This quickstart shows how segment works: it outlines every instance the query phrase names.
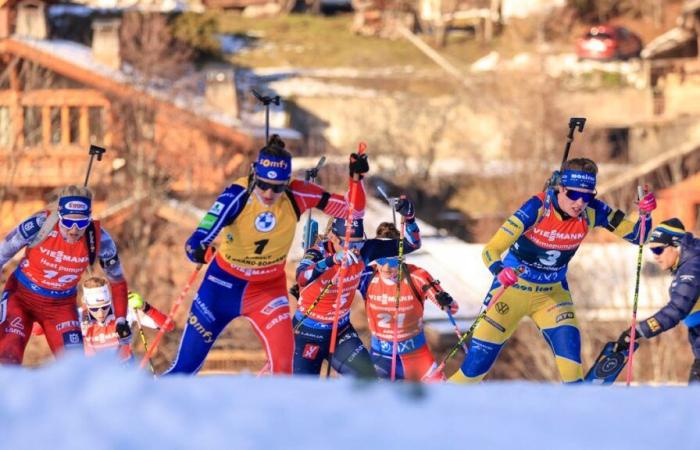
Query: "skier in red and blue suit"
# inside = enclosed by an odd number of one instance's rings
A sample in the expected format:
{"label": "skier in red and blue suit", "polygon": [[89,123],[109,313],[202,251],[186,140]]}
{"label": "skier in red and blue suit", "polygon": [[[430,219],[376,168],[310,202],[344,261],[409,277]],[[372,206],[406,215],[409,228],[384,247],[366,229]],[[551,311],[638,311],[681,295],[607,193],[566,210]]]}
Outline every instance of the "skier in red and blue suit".
{"label": "skier in red and blue suit", "polygon": [[115,330],[121,342],[129,342],[131,333],[126,318],[128,289],[119,260],[116,245],[107,231],[100,227],[100,222],[91,218],[92,193],[85,187],[69,186],[64,188],[59,196],[57,210],[43,210],[25,220],[0,243],[0,269],[7,264],[16,253],[25,248],[24,257],[8,279],[0,300],[0,364],[21,364],[34,323],[40,323],[51,351],[56,355],[73,348],[83,351],[83,341],[76,302],[77,286],[83,273],[91,268],[94,259],[98,259],[106,274],[114,301]]}
{"label": "skier in red and blue suit", "polygon": [[[353,220],[348,253],[344,253],[345,219],[335,219],[329,238],[308,249],[296,271],[300,292],[297,310],[293,320],[295,328],[301,321],[295,336],[294,374],[319,375],[323,360],[328,359],[332,328],[338,294],[338,278],[343,258],[347,264],[340,306],[336,347],[331,363],[333,368],[340,374],[369,378],[377,377],[372,360],[350,321],[350,310],[355,293],[359,286],[363,272],[368,264],[377,259],[398,255],[399,239],[365,239],[362,219]],[[406,235],[404,239],[404,249],[407,254],[421,247],[420,231],[415,221],[413,203],[403,198],[397,205],[397,211],[406,218]]]}
{"label": "skier in red and blue suit", "polygon": [[[209,267],[193,301],[177,355],[167,374],[191,374],[198,371],[218,336],[229,322],[240,316],[248,319],[259,338],[267,354],[270,371],[274,374],[291,374],[294,345],[286,283],[285,264],[299,218],[308,208],[316,208],[334,217],[348,217],[349,201],[344,196],[327,192],[317,185],[292,178],[292,158],[284,143],[277,135],[273,135],[267,145],[260,150],[252,176],[239,178],[222,192],[186,243],[186,252],[189,259],[198,263],[205,263],[205,253],[219,233],[223,233],[224,240]],[[350,160],[350,176],[357,189],[356,209],[363,210],[365,206],[364,188],[359,178],[370,169],[365,155],[352,154]]]}
{"label": "skier in red and blue suit", "polygon": [[[590,230],[596,227],[602,227],[632,244],[639,244],[641,220],[627,220],[623,211],[613,209],[595,197],[597,166],[591,159],[577,158],[568,161],[563,165],[559,184],[531,198],[507,220],[485,246],[482,255],[485,264],[495,277],[484,303],[488,303],[494,294],[503,286],[508,288],[475,328],[468,354],[460,369],[449,380],[454,382],[471,383],[481,381],[491,368],[504,345],[524,315],[530,316],[541,331],[553,352],[560,377],[563,382],[581,382],[583,377],[581,364],[580,331],[566,277],[569,262]],[[657,205],[652,193],[640,200],[639,210],[646,215],[646,235],[651,227],[650,213]]]}

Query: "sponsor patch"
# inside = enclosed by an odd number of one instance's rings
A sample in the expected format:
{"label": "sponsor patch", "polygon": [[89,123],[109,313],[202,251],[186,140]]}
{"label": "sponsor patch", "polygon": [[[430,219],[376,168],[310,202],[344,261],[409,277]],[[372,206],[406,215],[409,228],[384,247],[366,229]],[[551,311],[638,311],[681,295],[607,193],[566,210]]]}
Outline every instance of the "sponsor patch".
{"label": "sponsor patch", "polygon": [[569,311],[560,314],[556,317],[555,322],[556,323],[566,320],[574,319],[575,315],[574,312]]}
{"label": "sponsor patch", "polygon": [[64,346],[67,349],[73,347],[73,348],[78,347],[82,347],[82,336],[80,331],[70,331],[62,334]]}
{"label": "sponsor patch", "polygon": [[211,213],[207,213],[201,221],[198,227],[207,230],[211,230],[211,229],[217,221],[217,217]]}
{"label": "sponsor patch", "polygon": [[89,208],[87,204],[83,202],[73,200],[65,204],[65,208],[76,211],[87,211]]}
{"label": "sponsor patch", "polygon": [[59,323],[55,326],[56,330],[60,332],[61,331],[65,329],[72,328],[80,328],[80,322],[75,320],[70,320],[72,321],[66,321]]}
{"label": "sponsor patch", "polygon": [[319,345],[313,344],[309,344],[307,343],[304,348],[302,355],[304,359],[311,360],[315,360],[317,356],[320,349]]}
{"label": "sponsor patch", "polygon": [[653,317],[650,318],[646,320],[647,324],[652,332],[652,333],[656,333],[657,331],[661,330],[661,326],[657,320]]}
{"label": "sponsor patch", "polygon": [[224,208],[224,204],[220,202],[215,202],[214,204],[209,211],[209,213],[218,216],[222,212]]}
{"label": "sponsor patch", "polygon": [[272,314],[273,311],[279,308],[288,306],[288,300],[286,296],[284,297],[279,297],[274,299],[267,304],[261,311],[263,314],[268,315]]}
{"label": "sponsor patch", "polygon": [[510,308],[509,307],[506,303],[500,301],[496,303],[495,308],[498,313],[502,315],[504,315],[508,313]]}
{"label": "sponsor patch", "polygon": [[262,213],[257,216],[254,223],[257,230],[261,232],[269,232],[275,227],[276,223],[276,219],[274,213],[267,211]]}
{"label": "sponsor patch", "polygon": [[484,316],[484,320],[500,331],[500,332],[505,333],[506,329],[501,325],[489,317],[488,316]]}
{"label": "sponsor patch", "polygon": [[222,280],[212,275],[207,275],[207,280],[227,288],[230,289],[232,288],[232,283]]}
{"label": "sponsor patch", "polygon": [[213,333],[206,328],[204,326],[199,320],[196,315],[190,313],[188,320],[188,324],[198,332],[202,336],[204,343],[213,343],[214,339]]}

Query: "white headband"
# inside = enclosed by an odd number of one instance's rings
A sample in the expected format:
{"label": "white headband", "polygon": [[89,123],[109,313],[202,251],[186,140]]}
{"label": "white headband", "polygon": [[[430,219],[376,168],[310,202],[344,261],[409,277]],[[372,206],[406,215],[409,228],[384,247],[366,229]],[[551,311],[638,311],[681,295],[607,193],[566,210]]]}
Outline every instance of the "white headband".
{"label": "white headband", "polygon": [[83,287],[83,300],[84,304],[88,307],[97,307],[107,305],[112,303],[111,292],[110,288],[108,284],[102,286],[89,288],[87,287]]}

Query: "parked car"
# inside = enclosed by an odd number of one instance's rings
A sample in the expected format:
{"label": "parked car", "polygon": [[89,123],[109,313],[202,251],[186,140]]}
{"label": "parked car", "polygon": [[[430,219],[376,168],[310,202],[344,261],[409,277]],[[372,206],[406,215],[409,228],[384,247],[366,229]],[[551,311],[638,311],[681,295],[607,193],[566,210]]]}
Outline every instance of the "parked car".
{"label": "parked car", "polygon": [[583,36],[578,39],[576,43],[576,54],[581,59],[607,60],[626,59],[634,57],[638,57],[642,49],[642,42],[639,36],[638,36],[626,28],[620,26],[604,25],[593,27]]}

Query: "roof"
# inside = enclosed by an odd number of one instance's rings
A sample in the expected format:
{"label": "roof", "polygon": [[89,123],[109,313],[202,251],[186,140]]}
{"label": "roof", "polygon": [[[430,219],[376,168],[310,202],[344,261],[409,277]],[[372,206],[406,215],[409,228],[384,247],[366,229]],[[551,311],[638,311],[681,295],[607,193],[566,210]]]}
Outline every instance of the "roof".
{"label": "roof", "polygon": [[[110,94],[125,98],[142,97],[144,93],[148,94],[159,106],[176,114],[188,116],[188,122],[192,125],[203,129],[210,135],[246,148],[250,148],[254,140],[259,140],[264,134],[264,127],[260,125],[253,125],[226,114],[208,104],[203,94],[204,76],[203,72],[194,72],[174,83],[164,80],[146,80],[132,67],[125,65],[119,70],[110,68],[102,64],[94,58],[90,47],[75,42],[64,40],[42,40],[13,36],[14,37],[0,41],[0,53],[9,53],[32,61],[62,75]],[[276,133],[287,139],[301,139],[301,134],[296,130],[285,128],[271,128],[271,133]]]}
{"label": "roof", "polygon": [[645,59],[652,59],[674,57],[679,56],[672,53],[681,51],[683,47],[695,43],[696,39],[695,33],[680,27],[676,27],[660,35],[655,38],[645,46],[641,53],[641,57]]}

